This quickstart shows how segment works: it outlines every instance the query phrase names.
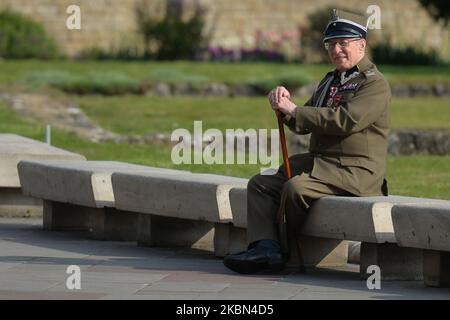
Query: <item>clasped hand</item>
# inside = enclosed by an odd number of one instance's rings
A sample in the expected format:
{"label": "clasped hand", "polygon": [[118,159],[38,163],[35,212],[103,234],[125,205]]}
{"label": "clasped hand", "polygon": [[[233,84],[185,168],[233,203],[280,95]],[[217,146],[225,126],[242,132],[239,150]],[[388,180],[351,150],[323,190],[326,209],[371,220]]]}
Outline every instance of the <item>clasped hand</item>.
{"label": "clasped hand", "polygon": [[293,117],[296,115],[296,110],[297,106],[291,101],[289,92],[285,87],[279,86],[269,92],[268,98],[271,106],[273,110],[279,110],[284,114]]}

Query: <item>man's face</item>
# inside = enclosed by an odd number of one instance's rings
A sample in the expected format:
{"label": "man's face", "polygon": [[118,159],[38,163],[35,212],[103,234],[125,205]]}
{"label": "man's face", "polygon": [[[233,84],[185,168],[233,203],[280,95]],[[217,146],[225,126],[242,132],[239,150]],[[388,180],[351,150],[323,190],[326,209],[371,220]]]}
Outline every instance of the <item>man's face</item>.
{"label": "man's face", "polygon": [[361,60],[364,55],[366,43],[364,39],[350,38],[336,38],[328,41],[328,54],[332,62],[335,66],[338,71],[342,72],[350,69],[354,66]]}

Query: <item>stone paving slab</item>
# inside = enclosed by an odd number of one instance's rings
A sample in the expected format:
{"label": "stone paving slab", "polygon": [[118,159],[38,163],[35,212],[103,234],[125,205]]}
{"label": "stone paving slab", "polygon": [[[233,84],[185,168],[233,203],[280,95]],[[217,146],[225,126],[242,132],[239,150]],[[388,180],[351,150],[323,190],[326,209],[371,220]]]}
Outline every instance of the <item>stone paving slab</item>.
{"label": "stone paving slab", "polygon": [[[197,293],[190,293],[168,292],[159,292],[155,294],[134,294],[132,299],[135,300],[165,300],[163,301],[170,300],[194,300],[201,295]],[[130,299],[129,295],[121,294],[112,294],[101,298],[98,300],[125,300]]]}
{"label": "stone paving slab", "polygon": [[76,292],[30,292],[24,291],[6,290],[0,290],[0,300],[90,300],[99,299],[107,295],[105,294],[92,293]]}
{"label": "stone paving slab", "polygon": [[19,266],[23,263],[19,262],[19,263],[8,262],[0,262],[0,274],[7,271],[7,270],[12,268],[15,267]]}
{"label": "stone paving slab", "polygon": [[126,273],[100,272],[102,273],[94,272],[83,272],[83,281],[86,283],[107,283],[123,285],[128,284],[139,284],[148,285],[161,280],[165,278],[168,274],[159,274],[155,273],[151,274],[147,273]]}
{"label": "stone paving slab", "polygon": [[[276,274],[240,275],[232,272],[223,266],[222,260],[214,257],[213,253],[199,250],[176,248],[157,248],[139,247],[133,242],[116,242],[88,240],[76,233],[64,233],[41,230],[42,220],[30,219],[12,219],[0,218],[0,299],[83,299],[190,300],[243,300],[354,299],[430,299],[435,300],[450,299],[450,289],[428,288],[420,281],[382,281],[382,290],[368,290],[365,280],[360,280],[357,265],[349,265],[345,267],[332,269],[308,269],[304,275],[289,270]],[[71,263],[81,267],[81,290],[70,290],[66,288],[67,275],[66,270]]]}
{"label": "stone paving slab", "polygon": [[161,281],[148,286],[147,286],[135,294],[154,294],[160,292],[172,292],[183,293],[187,292],[192,293],[218,293],[230,285],[227,283],[206,283],[194,281],[184,282],[180,281],[174,282],[169,282]]}
{"label": "stone paving slab", "polygon": [[224,299],[228,300],[233,299],[247,299],[268,300],[272,299],[276,296],[276,299],[286,300],[295,295],[303,289],[300,287],[279,287],[275,285],[270,285],[265,286],[250,284],[232,284],[224,289],[218,294],[202,294],[197,298],[200,299],[211,300]]}
{"label": "stone paving slab", "polygon": [[[98,281],[84,281],[84,279],[80,290],[76,292],[90,293],[101,294],[108,293],[108,295],[115,295],[128,296],[133,295],[147,285],[139,283],[124,283]],[[65,282],[63,282],[45,291],[52,292],[56,291],[61,292],[67,291]]]}
{"label": "stone paving slab", "polygon": [[241,284],[239,283],[249,284],[270,285],[274,283],[278,280],[282,280],[281,276],[277,277],[265,277],[260,275],[256,275],[244,276],[224,270],[222,266],[220,266],[220,271],[214,273],[191,271],[177,271],[173,272],[168,276],[164,280],[168,282],[181,282],[189,280],[194,281],[198,281],[204,283],[209,283],[213,284],[219,282],[233,284]]}
{"label": "stone paving slab", "polygon": [[56,286],[59,282],[55,280],[43,280],[16,278],[0,280],[0,286],[1,290],[13,290],[22,291],[37,292],[41,292]]}

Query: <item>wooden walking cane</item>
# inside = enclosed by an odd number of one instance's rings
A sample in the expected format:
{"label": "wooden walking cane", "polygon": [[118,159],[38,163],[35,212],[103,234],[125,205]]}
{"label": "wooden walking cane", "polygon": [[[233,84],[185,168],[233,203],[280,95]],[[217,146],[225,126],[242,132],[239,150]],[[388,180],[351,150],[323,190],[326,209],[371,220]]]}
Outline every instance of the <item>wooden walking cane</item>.
{"label": "wooden walking cane", "polygon": [[[276,110],[276,113],[278,121],[279,133],[280,139],[283,158],[283,165],[284,163],[286,177],[287,177],[289,181],[292,177],[289,159],[288,156],[284,128],[284,124],[282,120],[282,113],[278,110]],[[301,248],[298,240],[298,236],[297,231],[293,228],[294,238],[294,242],[295,242],[300,265],[298,270],[302,273],[306,272],[303,265],[303,260],[301,252]],[[280,216],[278,218],[280,229],[280,234],[282,229],[282,225],[288,223],[284,220],[286,219],[285,213],[279,212]],[[286,243],[288,247],[290,246]]]}
{"label": "wooden walking cane", "polygon": [[283,158],[283,162],[285,169],[285,173],[288,179],[291,179],[292,175],[291,174],[291,170],[287,151],[285,134],[284,129],[284,125],[282,119],[282,113],[278,110],[276,110],[276,113],[278,121],[279,133],[280,139]]}

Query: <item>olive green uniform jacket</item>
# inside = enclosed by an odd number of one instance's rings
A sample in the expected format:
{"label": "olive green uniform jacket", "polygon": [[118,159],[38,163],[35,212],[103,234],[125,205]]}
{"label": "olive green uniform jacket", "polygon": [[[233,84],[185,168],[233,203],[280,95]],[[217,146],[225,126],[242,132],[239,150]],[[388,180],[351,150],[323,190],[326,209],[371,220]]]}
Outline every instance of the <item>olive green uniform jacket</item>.
{"label": "olive green uniform jacket", "polygon": [[336,80],[336,71],[328,73],[318,86],[312,97],[303,106],[296,109],[296,118],[290,119],[287,123],[291,130],[299,134],[311,133],[309,152],[314,156],[314,164],[311,176],[359,196],[387,195],[387,185],[385,181],[389,126],[389,107],[391,95],[389,84],[373,63],[368,58],[364,57],[357,66],[357,72],[351,77],[340,82],[333,99],[326,95],[332,82]]}

